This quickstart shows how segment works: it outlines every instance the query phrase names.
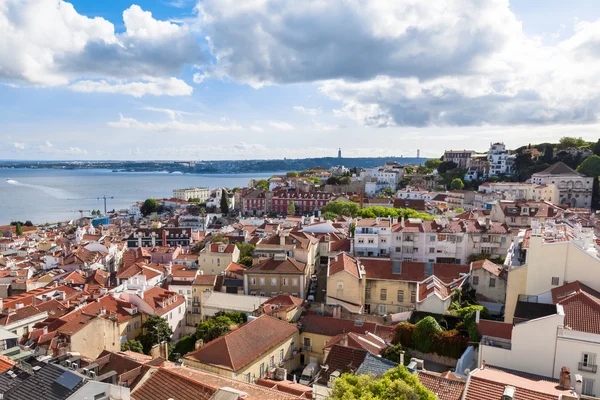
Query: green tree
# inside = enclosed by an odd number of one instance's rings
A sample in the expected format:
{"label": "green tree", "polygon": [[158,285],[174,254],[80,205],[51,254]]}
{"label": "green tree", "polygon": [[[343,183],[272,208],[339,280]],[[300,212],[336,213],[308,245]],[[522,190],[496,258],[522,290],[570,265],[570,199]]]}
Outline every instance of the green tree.
{"label": "green tree", "polygon": [[20,223],[17,223],[15,227],[16,234],[17,236],[21,236],[23,235],[23,231],[22,226]]}
{"label": "green tree", "polygon": [[173,333],[173,332],[166,320],[158,316],[150,316],[142,325],[143,333],[136,338],[142,344],[144,353],[149,354],[153,345],[161,343],[163,341],[169,341]]}
{"label": "green tree", "polygon": [[142,344],[140,341],[136,340],[129,340],[121,345],[121,351],[132,351],[138,353],[144,353]]}
{"label": "green tree", "polygon": [[232,189],[232,193],[235,193],[240,190],[240,187],[235,187]]}
{"label": "green tree", "polygon": [[353,237],[354,237],[355,232],[356,228],[356,223],[352,222],[350,225],[349,230],[350,236]]}
{"label": "green tree", "polygon": [[592,150],[594,154],[600,156],[600,139],[592,146]]}
{"label": "green tree", "polygon": [[158,208],[158,203],[155,199],[151,198],[147,198],[144,202],[140,210],[142,214],[142,215],[146,216],[151,214],[157,210]]}
{"label": "green tree", "polygon": [[229,212],[229,208],[228,195],[227,191],[224,189],[222,189],[220,204],[221,213],[226,214]]}
{"label": "green tree", "polygon": [[461,190],[464,188],[464,184],[461,178],[456,178],[451,181],[450,188],[452,190]]}
{"label": "green tree", "polygon": [[327,220],[335,220],[340,216],[332,212],[326,212],[322,214],[321,217]]}
{"label": "green tree", "polygon": [[414,332],[413,330],[412,342],[416,350],[426,353],[432,352],[433,346],[433,340],[436,334],[443,331],[438,322],[431,316],[427,316],[421,320],[417,323]]}
{"label": "green tree", "polygon": [[206,343],[211,341],[230,332],[231,326],[235,324],[228,317],[224,316],[220,316],[218,317],[201,322],[198,326],[195,334],[197,339],[201,339]]}
{"label": "green tree", "polygon": [[592,155],[584,160],[577,168],[578,172],[583,174],[588,177],[592,177],[596,178],[596,177],[600,176],[600,156],[596,155]]}
{"label": "green tree", "polygon": [[269,181],[264,179],[263,180],[259,180],[255,185],[256,188],[261,189],[267,191],[269,190]]}
{"label": "green tree", "polygon": [[404,352],[404,365],[408,365],[410,362],[411,355],[402,349],[402,345],[399,343],[389,347],[383,352],[382,357],[393,362],[398,363],[400,362],[400,355],[403,350]]}
{"label": "green tree", "polygon": [[240,251],[240,257],[238,261],[241,264],[247,267],[251,267],[253,262],[253,258],[255,247],[254,245],[244,242],[239,242],[235,245]]}
{"label": "green tree", "polygon": [[452,170],[457,168],[458,166],[455,162],[451,161],[443,161],[443,162],[439,164],[437,169],[439,173],[445,173]]}
{"label": "green tree", "polygon": [[544,162],[549,164],[552,163],[553,157],[554,156],[553,151],[553,146],[549,144],[549,145],[546,146],[544,150],[543,159]]}
{"label": "green tree", "polygon": [[299,175],[299,173],[297,172],[291,171],[286,173],[286,177],[298,177]]}
{"label": "green tree", "polygon": [[558,148],[561,149],[569,148],[573,147],[578,148],[587,146],[588,144],[583,138],[579,137],[580,138],[568,137],[562,137],[559,142]]}
{"label": "green tree", "polygon": [[228,243],[228,239],[224,237],[221,233],[216,233],[210,236],[211,242],[216,243]]}
{"label": "green tree", "polygon": [[171,361],[178,361],[174,358],[180,358],[186,354],[195,350],[195,344],[197,339],[196,339],[195,335],[186,335],[181,338],[175,345],[171,353],[172,358],[170,356]]}
{"label": "green tree", "polygon": [[204,241],[196,243],[192,248],[191,251],[194,254],[199,254],[204,248],[206,244]]}
{"label": "green tree", "polygon": [[392,196],[394,195],[394,191],[391,187],[387,187],[382,190],[383,195]]}
{"label": "green tree", "polygon": [[413,174],[415,170],[415,168],[411,166],[405,166],[404,169],[404,173],[407,174]]}
{"label": "green tree", "polygon": [[442,160],[438,159],[427,159],[429,160],[425,161],[425,167],[429,168],[432,170],[433,170],[437,169],[442,162]]}
{"label": "green tree", "polygon": [[234,324],[235,324],[239,325],[244,323],[247,322],[247,316],[245,313],[233,311],[226,312],[222,311],[215,313],[215,317],[219,317],[222,316],[226,317]]}
{"label": "green tree", "polygon": [[417,172],[418,174],[427,175],[433,173],[433,169],[429,168],[425,166],[420,166],[418,167],[417,168]]}
{"label": "green tree", "polygon": [[398,399],[405,400],[436,400],[437,398],[434,394],[426,389],[414,375],[410,374],[404,366],[400,366],[387,372],[380,379],[375,379],[369,375],[354,375],[346,373],[335,379],[332,391],[328,399],[333,400],[394,400]]}
{"label": "green tree", "polygon": [[296,211],[295,203],[292,201],[290,201],[287,208],[287,214],[288,216],[292,216],[295,215]]}
{"label": "green tree", "polygon": [[358,215],[360,208],[359,204],[352,202],[348,202],[339,200],[335,200],[330,202],[324,207],[320,210],[324,213],[330,212],[337,215],[341,215],[349,217],[354,217]]}

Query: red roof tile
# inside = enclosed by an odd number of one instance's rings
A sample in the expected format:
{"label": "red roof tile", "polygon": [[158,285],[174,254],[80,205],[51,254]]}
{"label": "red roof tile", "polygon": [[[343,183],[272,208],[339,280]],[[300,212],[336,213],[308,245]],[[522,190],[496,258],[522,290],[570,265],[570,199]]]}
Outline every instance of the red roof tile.
{"label": "red roof tile", "polygon": [[509,340],[513,339],[512,338],[513,325],[509,323],[502,322],[490,320],[481,320],[477,325],[477,329],[482,336],[486,336],[499,338]]}
{"label": "red roof tile", "polygon": [[354,276],[360,279],[360,270],[358,265],[356,259],[352,257],[345,253],[341,253],[341,254],[335,257],[330,263],[328,271],[328,276],[332,276],[340,272],[345,271]]}
{"label": "red roof tile", "polygon": [[434,393],[439,400],[460,400],[465,386],[465,382],[456,380],[448,379],[442,377],[434,374],[422,371],[418,371],[418,375],[419,381],[430,391]]}
{"label": "red roof tile", "polygon": [[139,385],[131,394],[131,398],[135,400],[164,400],[168,399],[189,400],[210,400],[218,388],[209,386],[174,373],[168,369],[161,368],[155,371],[151,371],[150,377]]}
{"label": "red roof tile", "polygon": [[258,262],[249,269],[244,272],[247,273],[290,273],[303,274],[306,268],[306,264],[297,260],[293,258],[287,258],[283,260],[279,260],[272,258],[268,258]]}

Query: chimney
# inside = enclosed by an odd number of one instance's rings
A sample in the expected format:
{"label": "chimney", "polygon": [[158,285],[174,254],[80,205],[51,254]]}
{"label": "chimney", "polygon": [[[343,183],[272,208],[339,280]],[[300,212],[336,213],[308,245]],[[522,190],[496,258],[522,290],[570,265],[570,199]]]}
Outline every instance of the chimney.
{"label": "chimney", "polygon": [[405,226],[405,218],[403,215],[401,218],[401,227],[404,228]]}
{"label": "chimney", "polygon": [[477,325],[480,321],[480,310],[476,310],[476,316],[475,321]]}
{"label": "chimney", "polygon": [[484,359],[482,362],[481,369],[485,369],[486,367],[486,362]]}
{"label": "chimney", "polygon": [[405,351],[404,353],[403,349],[400,353],[399,364],[403,366],[404,364]]}
{"label": "chimney", "polygon": [[570,369],[567,367],[561,367],[561,368],[559,380],[559,386],[564,389],[570,389],[571,387],[571,380]]}
{"label": "chimney", "polygon": [[576,374],[575,377],[575,391],[578,396],[581,396],[582,392],[582,377],[580,374]]}
{"label": "chimney", "polygon": [[202,339],[198,339],[195,343],[195,350],[197,350],[203,347],[203,341]]}

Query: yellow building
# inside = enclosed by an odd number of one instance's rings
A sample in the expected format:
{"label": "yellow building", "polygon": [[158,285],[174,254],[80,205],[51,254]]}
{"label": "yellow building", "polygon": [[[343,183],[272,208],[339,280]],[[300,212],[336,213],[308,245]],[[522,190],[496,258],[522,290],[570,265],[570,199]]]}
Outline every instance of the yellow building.
{"label": "yellow building", "polygon": [[192,303],[191,307],[188,307],[187,322],[187,326],[197,326],[202,320],[202,309],[203,293],[209,292],[209,293],[213,292],[219,276],[215,275],[203,275],[197,275],[192,285]]}
{"label": "yellow building", "polygon": [[183,360],[186,366],[197,368],[224,376],[247,382],[254,382],[269,375],[276,368],[284,368],[289,371],[298,368],[300,360],[298,350],[300,345],[299,332],[295,325],[266,315],[262,315],[231,332],[208,343],[199,349],[186,355]]}
{"label": "yellow building", "polygon": [[280,294],[287,294],[301,298],[305,298],[310,278],[311,271],[306,264],[295,259],[289,258],[284,254],[277,254],[272,258],[268,258],[260,261],[244,272],[244,291],[246,295],[251,295],[271,297]]}
{"label": "yellow building", "polygon": [[215,243],[210,243],[198,254],[198,263],[200,271],[205,274],[219,274],[224,271],[232,262],[236,262],[239,260],[240,252],[238,248],[233,244]]}
{"label": "yellow building", "polygon": [[327,276],[327,287],[326,304],[331,305],[339,305],[354,313],[360,313],[363,309],[366,283],[364,270],[356,260],[345,253],[341,253],[332,259],[328,267]]}

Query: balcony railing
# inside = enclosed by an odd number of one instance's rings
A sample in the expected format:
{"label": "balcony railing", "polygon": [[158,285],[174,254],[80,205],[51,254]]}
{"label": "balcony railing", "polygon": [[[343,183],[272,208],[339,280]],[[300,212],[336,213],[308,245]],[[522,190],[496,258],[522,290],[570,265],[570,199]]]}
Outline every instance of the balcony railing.
{"label": "balcony railing", "polygon": [[578,370],[581,371],[585,371],[595,373],[597,372],[597,365],[593,365],[588,363],[579,362],[578,366]]}

